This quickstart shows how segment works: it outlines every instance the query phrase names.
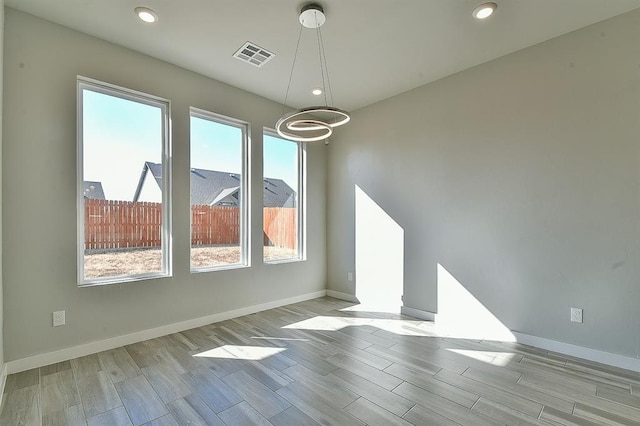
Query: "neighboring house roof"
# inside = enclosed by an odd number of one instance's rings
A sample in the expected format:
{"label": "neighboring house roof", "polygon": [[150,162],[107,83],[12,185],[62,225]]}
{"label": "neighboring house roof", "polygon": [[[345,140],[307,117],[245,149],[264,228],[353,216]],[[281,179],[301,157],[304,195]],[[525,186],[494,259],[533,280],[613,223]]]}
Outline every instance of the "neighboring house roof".
{"label": "neighboring house roof", "polygon": [[[190,173],[191,205],[237,205],[240,180],[240,175],[235,173],[193,168]],[[264,207],[296,207],[296,195],[292,188],[281,179],[265,178],[263,182],[264,186]],[[159,163],[145,162],[133,200],[137,201],[142,190],[147,172],[151,172],[156,182],[160,188],[162,184],[162,167]]]}
{"label": "neighboring house roof", "polygon": [[83,181],[83,192],[84,198],[88,199],[92,199],[105,200],[105,196],[101,182],[95,181]]}

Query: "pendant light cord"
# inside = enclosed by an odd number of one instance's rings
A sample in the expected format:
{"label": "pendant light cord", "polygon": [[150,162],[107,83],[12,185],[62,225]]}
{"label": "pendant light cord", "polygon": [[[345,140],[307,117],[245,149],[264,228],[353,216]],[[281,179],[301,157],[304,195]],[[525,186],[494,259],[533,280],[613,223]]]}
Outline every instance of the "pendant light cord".
{"label": "pendant light cord", "polygon": [[[325,105],[330,106],[328,105],[333,105],[333,101],[332,90],[330,81],[328,68],[324,46],[324,42],[322,36],[320,28],[317,28],[318,34],[318,41],[320,46],[321,62],[321,72],[322,70],[322,65],[324,62],[323,84],[324,86],[324,73],[326,73],[327,87],[322,89],[325,91]],[[327,92],[328,94],[330,103],[327,103]]]}
{"label": "pendant light cord", "polygon": [[[322,81],[322,85],[324,98],[325,106],[328,106],[327,99],[327,92],[325,78],[325,71],[326,61],[323,66],[323,47],[321,42],[320,31],[320,26],[316,26],[316,35],[318,48],[318,52],[320,63],[320,68]],[[317,23],[317,12],[315,12],[316,18]]]}
{"label": "pendant light cord", "polygon": [[287,87],[285,96],[283,104],[283,114],[285,113],[286,109],[286,104],[288,99],[288,95],[290,88],[296,62],[302,33],[302,26],[301,24],[300,28],[293,62]]}

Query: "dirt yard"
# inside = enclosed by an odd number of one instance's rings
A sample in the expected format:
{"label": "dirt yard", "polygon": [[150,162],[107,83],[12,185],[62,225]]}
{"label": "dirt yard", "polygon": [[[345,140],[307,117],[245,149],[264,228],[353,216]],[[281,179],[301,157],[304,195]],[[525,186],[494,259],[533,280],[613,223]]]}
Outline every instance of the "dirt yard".
{"label": "dirt yard", "polygon": [[[116,252],[97,253],[85,255],[85,278],[93,278],[110,276],[142,274],[161,270],[161,251],[157,249],[144,249],[142,250],[131,250]],[[240,259],[240,248],[236,246],[220,246],[216,247],[200,247],[192,249],[192,267],[202,267],[238,263]],[[265,260],[275,260],[292,258],[297,254],[293,249],[277,247],[264,247]]]}

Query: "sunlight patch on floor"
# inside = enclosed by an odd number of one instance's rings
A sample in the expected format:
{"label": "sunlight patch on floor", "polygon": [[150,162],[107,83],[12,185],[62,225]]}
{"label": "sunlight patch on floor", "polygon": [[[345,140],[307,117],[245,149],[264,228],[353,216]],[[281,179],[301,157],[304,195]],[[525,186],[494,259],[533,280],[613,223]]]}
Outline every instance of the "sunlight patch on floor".
{"label": "sunlight patch on floor", "polygon": [[227,359],[254,360],[262,360],[269,357],[286,350],[285,348],[264,347],[258,346],[225,345],[220,347],[205,351],[194,355],[197,357],[201,357]]}
{"label": "sunlight patch on floor", "polygon": [[268,340],[289,341],[295,341],[306,342],[310,341],[310,339],[300,338],[287,338],[279,337],[259,336],[253,336],[250,338],[255,339]]}
{"label": "sunlight patch on floor", "polygon": [[369,326],[384,330],[397,335],[409,336],[432,337],[434,334],[422,325],[424,321],[417,321],[392,319],[359,318],[347,317],[325,316],[317,316],[312,318],[281,327],[287,329],[313,330],[320,331],[338,331],[346,327],[361,326]]}
{"label": "sunlight patch on floor", "polygon": [[504,355],[503,353],[490,351],[473,350],[465,349],[461,349],[445,348],[447,351],[462,355],[466,357],[475,359],[483,362],[490,363],[494,362],[499,355],[501,356]]}

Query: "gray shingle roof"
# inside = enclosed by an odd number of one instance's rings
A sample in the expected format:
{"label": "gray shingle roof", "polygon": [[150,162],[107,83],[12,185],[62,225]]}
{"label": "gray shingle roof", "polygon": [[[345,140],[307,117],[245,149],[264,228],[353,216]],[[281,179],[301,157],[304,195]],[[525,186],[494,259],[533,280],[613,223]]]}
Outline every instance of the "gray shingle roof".
{"label": "gray shingle roof", "polygon": [[[240,174],[234,173],[193,168],[191,172],[190,182],[191,188],[191,205],[237,205],[237,194],[240,183]],[[295,207],[297,202],[295,191],[281,179],[265,178],[263,182],[264,192],[264,207]],[[162,171],[161,164],[146,162],[140,180],[139,189],[136,193],[135,200],[139,194],[147,169],[151,172],[159,186],[161,185]]]}
{"label": "gray shingle roof", "polygon": [[105,200],[105,196],[103,188],[101,182],[97,181],[83,181],[83,190],[84,198],[91,199]]}

